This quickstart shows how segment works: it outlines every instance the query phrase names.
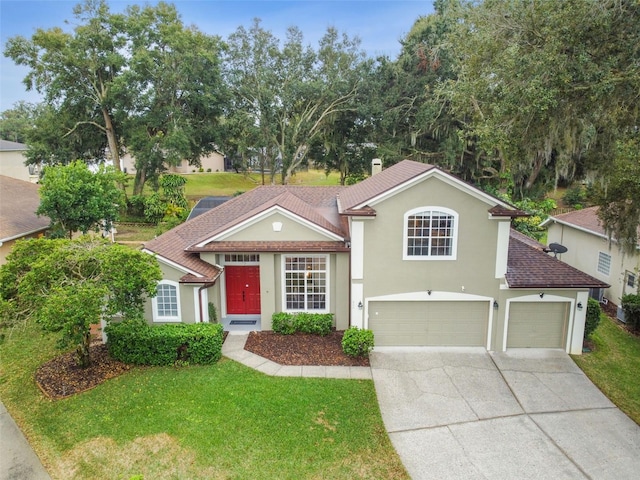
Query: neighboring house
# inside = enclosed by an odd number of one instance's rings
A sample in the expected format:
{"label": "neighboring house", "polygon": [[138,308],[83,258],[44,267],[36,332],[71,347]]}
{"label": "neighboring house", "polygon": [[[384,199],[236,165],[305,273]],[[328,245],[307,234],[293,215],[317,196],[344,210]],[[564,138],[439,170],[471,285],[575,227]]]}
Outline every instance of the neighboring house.
{"label": "neighboring house", "polygon": [[37,216],[35,212],[40,204],[40,197],[38,192],[39,186],[30,182],[0,175],[0,264],[4,264],[7,257],[17,239],[28,238],[43,236],[50,224],[49,218],[44,216]]}
{"label": "neighboring house", "polygon": [[[631,293],[638,294],[640,286],[640,243],[636,249],[635,254],[622,254],[615,239],[610,241],[597,215],[598,207],[592,207],[550,217],[542,225],[547,227],[549,243],[558,243],[566,247],[568,252],[557,255],[559,259],[566,263],[610,284],[609,288],[593,291],[591,295],[602,301],[610,301],[619,306],[623,295]],[[637,232],[640,239],[640,225]]]}
{"label": "neighboring house", "polygon": [[[168,167],[168,172],[173,173],[180,173],[182,174],[199,172],[200,168],[202,168],[202,172],[225,172],[225,159],[223,155],[217,152],[213,152],[208,155],[200,159],[201,163],[201,167],[190,165],[188,160],[183,160],[180,165]],[[121,162],[122,170],[127,173],[132,174],[136,173],[135,160],[131,155],[127,154],[121,157]]]}
{"label": "neighboring house", "polygon": [[164,276],[155,298],[149,301],[146,314],[150,322],[209,322],[207,304],[212,301],[226,329],[244,328],[270,330],[272,315],[277,312],[332,312],[338,331],[353,326],[373,329],[377,346],[478,346],[497,351],[518,347],[560,348],[571,353],[581,353],[589,288],[604,288],[609,285],[545,254],[542,245],[510,229],[511,219],[524,213],[432,165],[404,160],[353,186],[262,186],[234,198],[145,244],[145,251],[157,256]]}
{"label": "neighboring house", "polygon": [[38,183],[40,170],[37,165],[25,165],[26,158],[24,154],[28,149],[27,145],[20,143],[4,140],[0,140],[0,175],[34,183]]}

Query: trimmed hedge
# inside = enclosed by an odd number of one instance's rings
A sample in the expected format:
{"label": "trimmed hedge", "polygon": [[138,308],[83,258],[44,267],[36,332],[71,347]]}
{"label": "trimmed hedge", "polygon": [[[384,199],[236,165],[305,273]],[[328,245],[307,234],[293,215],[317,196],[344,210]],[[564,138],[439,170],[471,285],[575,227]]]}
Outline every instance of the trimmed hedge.
{"label": "trimmed hedge", "polygon": [[593,298],[589,298],[588,300],[585,323],[584,337],[585,339],[589,338],[596,329],[601,319],[601,313],[602,311],[599,302]]}
{"label": "trimmed hedge", "polygon": [[325,314],[301,312],[297,313],[292,313],[280,312],[272,315],[272,329],[275,333],[289,335],[298,332],[325,336],[329,334],[333,326],[333,314],[329,313]]}
{"label": "trimmed hedge", "polygon": [[372,330],[366,329],[360,329],[354,326],[349,328],[344,332],[341,344],[344,353],[353,357],[364,356],[368,356],[374,346],[374,335]]}
{"label": "trimmed hedge", "polygon": [[223,328],[221,324],[200,323],[196,324],[169,324],[157,326],[150,326],[143,320],[129,320],[119,323],[110,324],[105,330],[108,338],[107,345],[110,355],[114,358],[126,363],[141,365],[174,365],[178,363],[191,364],[211,364],[216,362],[222,357]]}

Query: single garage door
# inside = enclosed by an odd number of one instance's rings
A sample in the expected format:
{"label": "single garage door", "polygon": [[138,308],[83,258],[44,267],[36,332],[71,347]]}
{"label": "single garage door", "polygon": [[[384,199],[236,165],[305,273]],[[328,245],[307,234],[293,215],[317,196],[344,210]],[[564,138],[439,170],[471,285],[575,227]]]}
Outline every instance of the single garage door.
{"label": "single garage door", "polygon": [[565,348],[566,344],[570,302],[512,302],[510,306],[507,336],[507,348]]}
{"label": "single garage door", "polygon": [[444,301],[392,301],[382,302],[371,301],[369,305],[369,327],[374,333],[376,346],[486,346],[489,308],[489,301],[470,301],[466,302]]}

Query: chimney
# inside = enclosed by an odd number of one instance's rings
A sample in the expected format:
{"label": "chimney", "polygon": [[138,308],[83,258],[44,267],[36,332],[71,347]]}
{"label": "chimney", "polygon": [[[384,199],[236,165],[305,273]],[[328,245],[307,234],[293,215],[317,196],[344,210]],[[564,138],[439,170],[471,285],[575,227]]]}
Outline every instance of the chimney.
{"label": "chimney", "polygon": [[373,158],[372,163],[371,172],[372,176],[382,171],[382,160],[378,158]]}

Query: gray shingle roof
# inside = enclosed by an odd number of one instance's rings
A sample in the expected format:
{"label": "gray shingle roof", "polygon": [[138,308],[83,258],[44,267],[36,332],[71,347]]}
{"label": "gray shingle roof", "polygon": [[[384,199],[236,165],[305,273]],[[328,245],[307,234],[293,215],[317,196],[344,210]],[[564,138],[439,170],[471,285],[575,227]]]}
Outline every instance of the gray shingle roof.
{"label": "gray shingle roof", "polygon": [[34,213],[40,205],[39,185],[9,177],[0,175],[0,241],[6,241],[18,238],[30,234],[46,230],[50,224],[50,219],[45,216],[38,216]]}

